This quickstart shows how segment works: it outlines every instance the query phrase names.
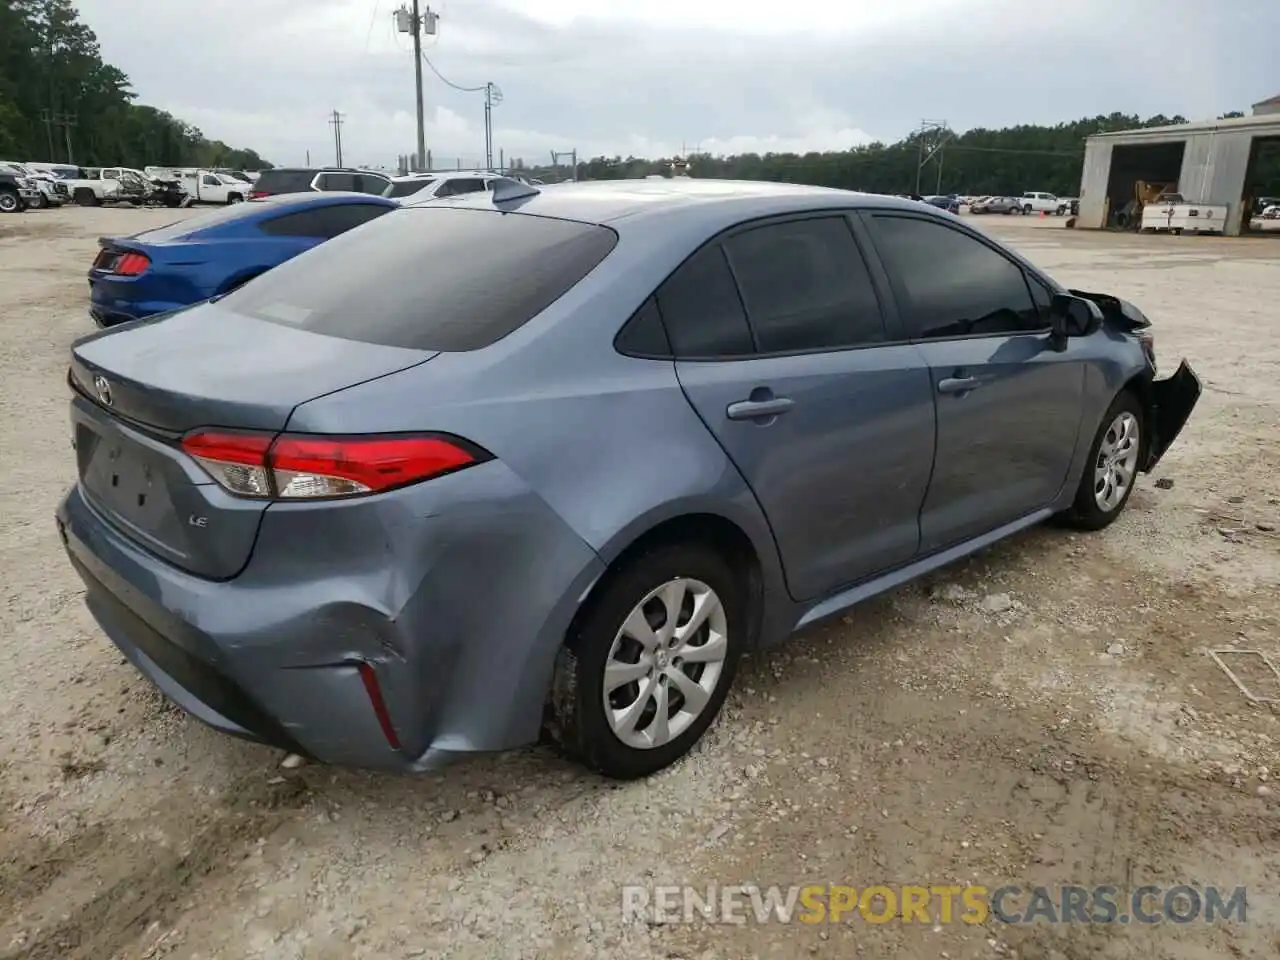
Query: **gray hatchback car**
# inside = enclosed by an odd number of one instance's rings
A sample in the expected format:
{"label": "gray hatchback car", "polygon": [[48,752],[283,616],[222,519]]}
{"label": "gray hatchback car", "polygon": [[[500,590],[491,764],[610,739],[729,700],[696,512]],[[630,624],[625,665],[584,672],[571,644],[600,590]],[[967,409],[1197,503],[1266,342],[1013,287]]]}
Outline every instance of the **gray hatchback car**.
{"label": "gray hatchback car", "polygon": [[1184,425],[1201,392],[1189,367],[1157,380],[1151,325],[1134,306],[1105,295],[1066,290],[1019,256],[943,211],[892,198],[788,185],[676,179],[532,187],[505,180],[492,193],[403,208],[356,229],[211,302],[82,338],[71,349],[71,415],[79,478],[58,509],[57,525],[99,625],[136,667],[182,708],[214,727],[329,762],[403,771],[429,769],[456,755],[515,748],[547,734],[568,753],[611,777],[645,776],[684,755],[715,719],[743,654],[1053,516],[1090,530],[1108,525]]}

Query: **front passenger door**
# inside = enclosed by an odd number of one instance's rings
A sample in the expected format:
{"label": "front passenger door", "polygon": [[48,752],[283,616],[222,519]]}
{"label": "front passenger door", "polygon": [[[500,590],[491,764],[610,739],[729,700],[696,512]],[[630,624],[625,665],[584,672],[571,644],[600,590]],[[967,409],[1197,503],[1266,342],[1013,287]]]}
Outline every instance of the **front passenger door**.
{"label": "front passenger door", "polygon": [[658,291],[656,299],[676,360],[676,372],[687,397],[750,486],[775,536],[789,591],[795,600],[813,600],[910,560],[919,548],[918,518],[934,453],[934,413],[929,374],[919,351],[887,328],[875,284],[847,218],[838,212],[769,222],[740,229],[694,253]]}
{"label": "front passenger door", "polygon": [[1081,419],[1085,371],[1083,341],[1071,339],[1062,353],[1052,348],[1044,288],[1034,299],[1029,283],[1040,284],[1017,263],[978,237],[938,219],[902,213],[876,213],[865,216],[890,278],[909,333],[929,364],[937,409],[937,454],[920,521],[922,553],[932,552],[986,533],[1052,504],[1066,481]]}

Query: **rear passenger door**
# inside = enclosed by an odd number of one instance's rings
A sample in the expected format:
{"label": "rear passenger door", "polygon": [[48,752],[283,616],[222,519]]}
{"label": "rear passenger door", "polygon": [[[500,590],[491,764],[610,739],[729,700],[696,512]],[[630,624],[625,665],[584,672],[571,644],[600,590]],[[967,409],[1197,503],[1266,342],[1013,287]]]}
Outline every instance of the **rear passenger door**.
{"label": "rear passenger door", "polygon": [[937,456],[921,517],[922,551],[932,552],[994,530],[1051,504],[1065,483],[1082,414],[1086,341],[1074,337],[1061,353],[1052,347],[1048,314],[1049,291],[1017,262],[975,235],[935,218],[888,211],[864,214],[892,284],[906,328],[928,362],[937,406]]}
{"label": "rear passenger door", "polygon": [[774,532],[792,597],[808,601],[912,559],[919,546],[918,518],[934,453],[934,410],[928,370],[921,357],[883,312],[877,288],[854,233],[856,226],[840,212],[769,221],[741,228],[700,249],[660,287],[655,299],[674,352],[678,377],[687,397],[750,485]]}

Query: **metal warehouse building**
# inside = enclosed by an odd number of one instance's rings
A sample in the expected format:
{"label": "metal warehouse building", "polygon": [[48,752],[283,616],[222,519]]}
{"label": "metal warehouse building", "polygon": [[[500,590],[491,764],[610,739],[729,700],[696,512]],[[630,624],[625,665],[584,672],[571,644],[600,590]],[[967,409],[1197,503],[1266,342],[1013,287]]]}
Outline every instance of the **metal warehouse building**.
{"label": "metal warehouse building", "polygon": [[1177,189],[1188,201],[1227,206],[1226,235],[1240,235],[1250,172],[1258,154],[1268,142],[1280,141],[1280,95],[1254,105],[1252,116],[1098,134],[1087,138],[1077,226],[1085,228],[1107,227],[1109,216],[1133,199],[1136,182],[1177,183]]}

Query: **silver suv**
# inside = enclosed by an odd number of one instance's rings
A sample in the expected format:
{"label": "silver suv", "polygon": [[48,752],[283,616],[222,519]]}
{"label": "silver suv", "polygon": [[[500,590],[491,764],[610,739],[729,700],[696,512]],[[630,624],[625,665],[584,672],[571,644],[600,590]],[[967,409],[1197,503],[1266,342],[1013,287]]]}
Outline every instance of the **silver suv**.
{"label": "silver suv", "polygon": [[404,202],[414,202],[465,194],[492,191],[494,181],[500,179],[500,174],[482,171],[452,171],[445,173],[420,173],[392,178],[390,188],[382,195]]}

